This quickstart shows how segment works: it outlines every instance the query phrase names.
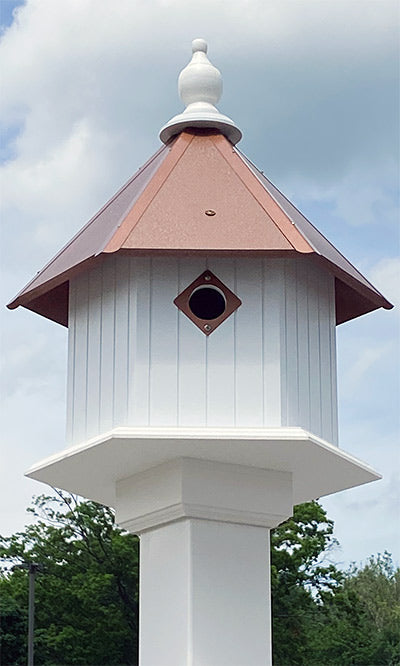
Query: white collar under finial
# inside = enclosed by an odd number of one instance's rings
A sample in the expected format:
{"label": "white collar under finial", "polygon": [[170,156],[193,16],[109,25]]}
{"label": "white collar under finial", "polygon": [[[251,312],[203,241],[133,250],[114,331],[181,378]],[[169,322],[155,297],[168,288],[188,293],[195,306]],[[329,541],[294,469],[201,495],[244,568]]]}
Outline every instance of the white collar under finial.
{"label": "white collar under finial", "polygon": [[229,139],[233,145],[241,139],[242,134],[231,119],[219,112],[215,105],[220,99],[222,92],[222,78],[219,70],[210,63],[207,56],[207,42],[203,39],[195,39],[192,43],[193,56],[191,62],[181,71],[178,81],[179,94],[186,107],[183,113],[173,117],[160,131],[160,138],[165,144],[175,135],[187,128],[216,128]]}

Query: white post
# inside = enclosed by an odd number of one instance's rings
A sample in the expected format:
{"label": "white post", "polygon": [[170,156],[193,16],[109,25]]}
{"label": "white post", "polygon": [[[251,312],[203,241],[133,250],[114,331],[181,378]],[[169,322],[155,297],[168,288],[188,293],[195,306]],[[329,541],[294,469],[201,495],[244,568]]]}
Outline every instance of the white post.
{"label": "white post", "polygon": [[140,539],[140,666],[266,666],[271,664],[269,557],[269,530],[265,528],[195,519],[184,519],[144,533]]}
{"label": "white post", "polygon": [[117,521],[124,527],[140,535],[140,666],[269,666],[271,662],[271,639],[269,530],[290,515],[292,507],[292,474],[236,465],[188,459],[181,459],[151,469],[119,482],[117,486]]}

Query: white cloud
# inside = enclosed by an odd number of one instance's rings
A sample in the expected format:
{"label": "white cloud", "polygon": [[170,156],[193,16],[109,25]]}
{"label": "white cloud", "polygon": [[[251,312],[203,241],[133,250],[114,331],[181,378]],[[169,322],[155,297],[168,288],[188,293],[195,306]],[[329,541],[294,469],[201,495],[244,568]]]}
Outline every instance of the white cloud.
{"label": "white cloud", "polygon": [[[16,11],[16,20],[1,40],[3,122],[19,127],[19,132],[12,140],[12,158],[2,168],[5,240],[9,230],[17,230],[30,254],[39,257],[35,270],[56,251],[145,159],[157,146],[157,129],[180,108],[175,86],[177,73],[190,57],[190,38],[203,33],[210,41],[210,56],[223,71],[229,100],[234,106],[232,115],[248,123],[246,140],[253,146],[255,160],[260,145],[272,170],[290,173],[299,185],[303,173],[310,174],[303,188],[309,198],[331,202],[344,221],[359,224],[372,223],[378,206],[391,216],[392,201],[386,189],[390,170],[381,157],[374,160],[375,169],[362,165],[353,151],[375,151],[375,144],[386,144],[386,123],[382,126],[377,140],[375,133],[363,131],[355,144],[353,135],[358,133],[339,124],[354,105],[354,91],[362,96],[365,87],[373,93],[378,81],[394,68],[384,66],[395,48],[393,13],[395,2],[365,2],[361,16],[358,2],[270,2],[235,0],[228,2],[148,1],[116,0],[111,10],[108,0],[30,0]],[[17,250],[11,241],[8,260],[16,261]],[[334,167],[338,174],[327,183],[326,175]],[[368,104],[362,104],[362,115],[368,115]],[[344,144],[335,156],[337,143]]]}
{"label": "white cloud", "polygon": [[399,552],[400,545],[398,531],[398,510],[400,503],[398,478],[388,469],[382,470],[381,466],[377,468],[386,472],[385,478],[372,484],[340,493],[323,500],[323,504],[330,517],[335,520],[335,533],[341,546],[334,554],[334,559],[346,568],[351,560],[358,562],[365,562],[370,556],[387,550],[393,554],[395,562],[399,565],[400,561]]}
{"label": "white cloud", "polygon": [[365,156],[356,154],[351,157],[353,164],[348,164],[346,168],[339,174],[326,180],[315,179],[310,174],[306,179],[301,175],[293,174],[287,183],[296,198],[304,199],[314,203],[323,203],[329,206],[331,210],[331,215],[341,222],[356,228],[378,224],[384,234],[388,226],[397,226],[398,206],[397,186],[398,178],[398,163],[386,156],[377,158],[373,164],[365,160]]}
{"label": "white cloud", "polygon": [[[94,199],[104,197],[104,190],[109,184],[109,175],[107,171],[107,158],[112,150],[109,137],[104,133],[94,130],[90,123],[84,119],[71,125],[69,135],[63,137],[54,145],[34,155],[29,151],[22,151],[17,159],[8,161],[2,168],[2,182],[4,190],[3,203],[3,215],[10,227],[15,220],[13,230],[20,238],[23,233],[29,239],[29,253],[40,252],[43,257],[47,256],[70,237],[73,229],[78,229],[93,210]],[[20,255],[21,248],[18,243],[16,250]]]}
{"label": "white cloud", "polygon": [[400,256],[394,256],[396,257],[384,258],[371,268],[370,275],[371,279],[378,289],[385,294],[395,307],[399,317],[400,309]]}
{"label": "white cloud", "polygon": [[[328,162],[346,164],[348,150],[352,150],[358,128],[346,128],[344,119],[354,105],[354,93],[363,96],[366,87],[372,90],[393,67],[384,66],[395,48],[395,2],[366,2],[360,15],[358,2],[270,2],[235,0],[228,2],[209,0],[197,3],[180,0],[139,2],[130,0],[115,0],[111,12],[108,0],[29,0],[16,13],[17,20],[3,36],[0,51],[3,62],[3,123],[20,123],[20,133],[15,141],[16,160],[13,175],[16,190],[20,192],[26,183],[19,183],[18,171],[21,167],[23,180],[26,162],[47,160],[49,168],[67,158],[65,148],[75,128],[84,125],[101,161],[104,156],[104,135],[114,144],[134,146],[142,134],[154,137],[159,127],[180,107],[175,90],[176,73],[189,57],[190,39],[201,32],[210,39],[211,56],[223,70],[231,99],[241,121],[245,109],[249,132],[265,118],[265,125],[260,131],[268,131],[270,144],[282,133],[273,155],[278,161],[284,139],[298,147],[301,158],[284,154],[287,171],[300,164],[302,169],[312,168],[316,178],[326,170]],[[343,195],[338,204],[347,219],[370,220],[369,202],[380,202],[382,195],[377,184],[374,192],[372,176],[362,189],[352,187],[359,177],[357,173],[342,184],[354,197]],[[374,132],[365,128],[358,142],[361,146],[375,145]],[[357,125],[363,126],[363,116],[371,119],[371,95],[366,99]],[[333,156],[341,135],[344,139],[341,154]],[[330,150],[314,150],[321,138]],[[81,172],[77,169],[76,181],[78,197]],[[57,168],[53,176],[54,186],[58,187]],[[351,204],[361,213],[354,217]],[[109,164],[109,171],[114,172],[116,164]],[[122,150],[122,158],[127,161],[128,155]],[[52,178],[47,183],[52,191]]]}
{"label": "white cloud", "polygon": [[360,387],[365,383],[369,375],[373,374],[375,367],[384,357],[389,355],[392,350],[389,345],[378,345],[368,348],[363,348],[358,350],[352,364],[348,368],[344,375],[344,383],[349,394],[353,394]]}
{"label": "white cloud", "polygon": [[336,200],[335,212],[346,223],[359,227],[369,224],[376,223],[377,218],[386,220],[390,218],[395,219],[397,202],[394,196],[396,170],[395,165],[390,165],[386,168],[376,164],[374,170],[363,169],[360,174],[360,169],[347,173],[340,183],[336,183],[335,194],[331,189],[330,196]]}
{"label": "white cloud", "polygon": [[[259,63],[263,68],[263,77],[254,83],[260,90],[274,69],[290,66],[295,74],[293,81],[295,88],[299,75],[304,81],[316,72],[325,95],[331,85],[332,74],[338,87],[354,81],[354,69],[365,70],[365,62],[376,67],[391,53],[396,37],[394,2],[366,2],[360,15],[358,2],[327,0],[323,3],[232,0],[228,2],[209,0],[198,3],[176,0],[168,2],[115,0],[111,12],[108,0],[30,0],[16,12],[17,19],[3,37],[1,49],[5,65],[3,79],[5,117],[25,116],[35,106],[46,115],[47,104],[60,112],[51,119],[50,114],[46,119],[50,124],[47,131],[67,118],[71,121],[82,105],[94,113],[102,111],[96,104],[117,103],[121,100],[108,100],[106,93],[116,80],[124,97],[124,91],[142,91],[154,68],[158,78],[149,103],[156,100],[161,77],[177,71],[170,67],[188,57],[190,39],[201,33],[210,40],[211,55],[216,57],[234,79],[236,64],[249,63],[248,76],[260,74]],[[328,68],[326,72],[318,70],[324,66]]]}
{"label": "white cloud", "polygon": [[[3,199],[3,286],[6,301],[48,260],[158,146],[157,129],[181,108],[176,91],[177,72],[190,60],[190,39],[203,35],[210,43],[210,58],[223,72],[225,92],[220,109],[235,119],[244,129],[243,149],[268,173],[275,172],[309,203],[326,202],[345,225],[359,224],[380,234],[379,223],[392,217],[392,196],[395,99],[397,2],[383,0],[362,2],[349,0],[283,2],[279,0],[204,0],[200,3],[183,0],[28,0],[1,39],[3,126],[11,125],[9,160],[2,165]],[[22,524],[28,495],[40,486],[22,478],[23,471],[31,462],[62,448],[64,420],[65,332],[28,312],[3,312],[4,347],[7,351],[5,435],[10,457],[3,492],[13,498],[7,518],[7,530]],[[369,382],[376,369],[388,363],[388,338],[378,339],[375,330],[360,341],[357,324],[342,357],[349,361],[349,393]],[[375,265],[370,276],[390,299],[395,283],[395,262],[388,258]],[[368,267],[374,263],[363,234],[355,235]],[[374,450],[376,436],[363,432],[365,449]],[[393,249],[389,239],[384,255],[389,256]],[[374,389],[384,394],[383,379]],[[343,520],[347,507],[338,511]]]}

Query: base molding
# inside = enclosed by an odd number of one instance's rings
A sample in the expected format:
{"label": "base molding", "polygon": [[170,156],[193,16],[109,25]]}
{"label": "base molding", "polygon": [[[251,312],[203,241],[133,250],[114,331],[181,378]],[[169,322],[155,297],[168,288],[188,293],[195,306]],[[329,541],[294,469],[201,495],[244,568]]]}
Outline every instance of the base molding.
{"label": "base molding", "polygon": [[116,520],[120,526],[132,532],[140,534],[146,530],[184,518],[193,518],[271,528],[276,526],[292,514],[293,498],[291,473],[260,469],[250,467],[189,458],[181,458],[176,460],[160,465],[117,482],[116,489]]}
{"label": "base molding", "polygon": [[87,441],[76,444],[35,464],[26,474],[31,478],[73,492],[108,506],[116,507],[116,484],[122,480],[168,462],[183,458],[191,458],[218,463],[232,464],[293,474],[293,503],[298,504],[379,479],[380,475],[368,465],[330,443],[299,427],[250,428],[150,427],[125,427],[118,428]]}

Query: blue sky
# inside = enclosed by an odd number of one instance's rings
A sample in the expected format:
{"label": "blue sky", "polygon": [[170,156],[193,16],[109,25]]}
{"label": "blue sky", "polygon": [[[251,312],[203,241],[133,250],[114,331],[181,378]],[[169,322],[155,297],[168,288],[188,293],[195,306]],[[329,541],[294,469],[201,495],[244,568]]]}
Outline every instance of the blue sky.
{"label": "blue sky", "polygon": [[0,20],[1,32],[2,32],[13,23],[13,15],[14,9],[23,4],[24,4],[24,0],[17,1],[13,0],[0,0]]}
{"label": "blue sky", "polygon": [[[1,126],[4,130],[1,157],[2,199],[2,302],[6,304],[33,275],[159,146],[158,129],[182,108],[176,92],[176,76],[189,59],[191,39],[200,35],[208,39],[210,60],[223,72],[224,92],[219,108],[233,119],[244,132],[240,148],[392,302],[399,301],[399,139],[398,4],[390,0],[280,1],[243,0],[190,2],[182,0],[116,0],[111,4],[103,0],[29,0],[23,4],[1,0],[2,28],[0,55],[3,65]],[[399,528],[399,308],[372,313],[338,328],[340,446],[369,463],[385,475],[382,481],[323,500],[342,546],[331,557],[344,565],[387,549],[400,559]],[[66,330],[23,309],[11,312],[2,309],[3,467],[1,533],[22,529],[31,495],[45,491],[44,486],[22,477],[31,464],[63,448],[65,418]]]}

